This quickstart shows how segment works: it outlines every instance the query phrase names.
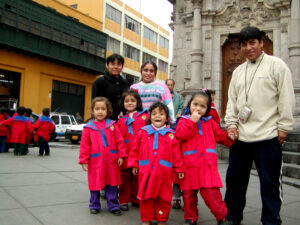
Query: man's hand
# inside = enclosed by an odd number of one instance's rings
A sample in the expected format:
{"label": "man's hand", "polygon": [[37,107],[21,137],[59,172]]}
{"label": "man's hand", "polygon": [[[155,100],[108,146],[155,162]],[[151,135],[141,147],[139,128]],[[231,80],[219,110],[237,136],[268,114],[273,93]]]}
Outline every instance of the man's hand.
{"label": "man's hand", "polygon": [[88,164],[81,164],[83,171],[87,171],[88,167]]}
{"label": "man's hand", "polygon": [[288,136],[288,133],[280,130],[278,130],[278,140],[280,144],[283,144],[286,140]]}
{"label": "man's hand", "polygon": [[228,136],[232,141],[236,141],[238,138],[238,132],[237,128],[229,128],[227,129],[228,135]]}

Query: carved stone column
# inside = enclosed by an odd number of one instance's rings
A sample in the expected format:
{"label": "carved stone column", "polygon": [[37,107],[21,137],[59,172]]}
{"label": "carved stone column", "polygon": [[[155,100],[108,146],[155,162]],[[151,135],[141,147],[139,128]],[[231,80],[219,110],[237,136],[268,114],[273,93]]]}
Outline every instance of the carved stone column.
{"label": "carved stone column", "polygon": [[290,67],[293,77],[294,88],[296,97],[296,109],[295,116],[299,118],[295,118],[297,126],[300,126],[299,121],[300,123],[300,103],[299,105],[300,99],[300,63],[299,65],[300,59],[300,0],[293,0],[291,4],[291,13],[290,34],[289,56],[290,60]]}
{"label": "carved stone column", "polygon": [[190,88],[197,89],[201,87],[202,87],[202,65],[203,61],[202,40],[202,36],[201,15],[201,1],[194,0],[193,3],[194,8],[193,13],[193,18],[192,35],[192,39],[191,60],[191,77]]}

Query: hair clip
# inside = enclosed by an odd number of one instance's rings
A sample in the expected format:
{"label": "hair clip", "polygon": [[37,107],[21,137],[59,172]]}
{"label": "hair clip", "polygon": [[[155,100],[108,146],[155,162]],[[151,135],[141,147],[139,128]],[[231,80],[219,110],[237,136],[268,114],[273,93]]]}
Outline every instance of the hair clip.
{"label": "hair clip", "polygon": [[202,92],[206,92],[208,90],[206,88],[202,88]]}

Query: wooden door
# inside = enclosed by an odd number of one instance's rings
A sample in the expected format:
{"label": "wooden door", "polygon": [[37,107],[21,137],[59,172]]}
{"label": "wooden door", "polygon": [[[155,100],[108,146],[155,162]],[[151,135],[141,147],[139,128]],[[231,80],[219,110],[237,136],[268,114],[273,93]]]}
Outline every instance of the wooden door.
{"label": "wooden door", "polygon": [[[237,67],[241,64],[247,59],[241,55],[240,47],[238,41],[238,34],[231,34],[226,41],[222,47],[222,85],[221,106],[221,118],[225,118],[224,117],[226,113],[226,109],[228,98],[228,90],[233,71]],[[269,38],[265,37],[263,38],[264,42],[264,50],[267,54],[272,55],[273,55],[273,45]]]}

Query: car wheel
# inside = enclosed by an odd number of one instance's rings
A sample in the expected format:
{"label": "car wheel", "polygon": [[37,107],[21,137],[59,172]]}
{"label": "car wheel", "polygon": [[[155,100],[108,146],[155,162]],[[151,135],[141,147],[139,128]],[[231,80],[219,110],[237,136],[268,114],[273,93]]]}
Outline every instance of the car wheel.
{"label": "car wheel", "polygon": [[77,144],[78,142],[78,140],[71,140],[72,145],[73,144]]}

